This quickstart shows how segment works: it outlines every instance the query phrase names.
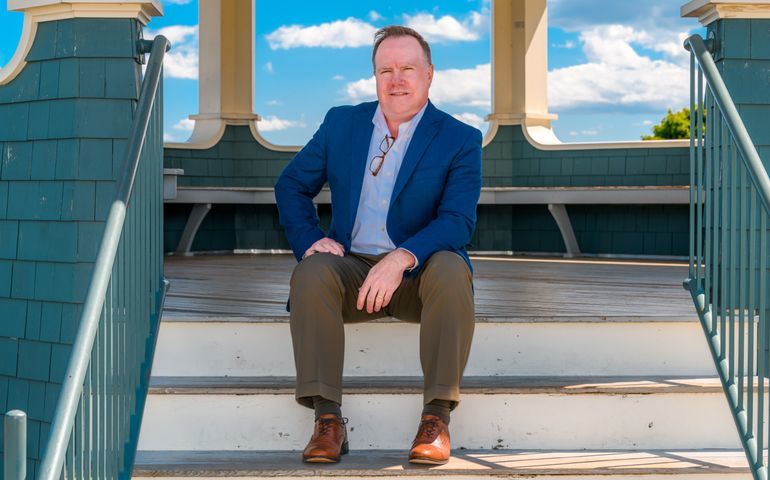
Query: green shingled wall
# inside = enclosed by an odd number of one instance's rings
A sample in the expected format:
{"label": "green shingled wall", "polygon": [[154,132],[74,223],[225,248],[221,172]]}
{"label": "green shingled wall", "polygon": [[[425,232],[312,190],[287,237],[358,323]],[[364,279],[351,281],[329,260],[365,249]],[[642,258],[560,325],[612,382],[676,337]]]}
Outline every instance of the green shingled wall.
{"label": "green shingled wall", "polygon": [[717,49],[714,53],[714,59],[749,134],[766,168],[770,170],[770,129],[767,122],[770,117],[770,19],[755,19],[749,20],[733,19],[714,22],[709,27],[709,32],[716,40]]}
{"label": "green shingled wall", "polygon": [[[493,141],[483,149],[483,186],[592,186],[687,185],[689,181],[689,152],[687,148],[633,148],[547,151],[538,149],[528,142],[519,126],[499,127]],[[567,206],[575,232],[584,253],[609,254],[646,254],[662,256],[687,255],[687,206]],[[179,180],[179,185],[273,187],[278,175],[293,154],[268,150],[256,141],[247,126],[228,126],[220,143],[208,150],[165,149],[165,167],[185,169],[185,174]],[[480,205],[478,209],[478,223],[471,247],[474,251],[563,252],[565,248],[558,229],[546,206],[526,206]],[[215,205],[203,223],[192,247],[193,251],[288,248],[274,206],[237,205]],[[190,206],[167,205],[165,209],[165,250],[174,251],[181,235]],[[328,224],[330,211],[323,207],[318,211],[323,223]]]}
{"label": "green shingled wall", "polygon": [[141,70],[136,58],[137,22],[125,19],[77,19],[41,23],[27,59],[27,65],[13,81],[0,87],[0,413],[19,408],[28,413],[28,476],[33,479],[43,450],[74,339],[106,215],[114,194],[115,171],[123,152],[138,93]]}
{"label": "green shingled wall", "polygon": [[294,152],[279,152],[267,149],[255,140],[248,126],[228,126],[218,144],[211,148],[202,150],[166,148],[164,154],[166,168],[184,168],[185,174],[177,180],[179,185],[192,186],[273,187],[277,178],[290,159],[294,156]]}

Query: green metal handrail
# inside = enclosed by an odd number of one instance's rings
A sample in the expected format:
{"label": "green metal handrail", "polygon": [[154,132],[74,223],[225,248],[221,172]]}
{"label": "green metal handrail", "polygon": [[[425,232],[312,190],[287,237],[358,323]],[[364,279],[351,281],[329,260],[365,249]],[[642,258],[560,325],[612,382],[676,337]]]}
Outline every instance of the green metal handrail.
{"label": "green metal handrail", "polygon": [[163,278],[162,255],[162,90],[161,79],[163,58],[170,45],[165,37],[158,36],[152,42],[140,41],[140,49],[144,54],[151,45],[151,53],[130,131],[114,199],[109,211],[82,313],[76,338],[65,376],[38,476],[42,480],[65,478],[130,478],[149,379],[149,375],[167,282]]}
{"label": "green metal handrail", "polygon": [[713,47],[713,40],[704,41],[698,34],[685,40],[685,48],[691,52],[691,121],[690,158],[691,162],[690,215],[690,256],[689,277],[683,284],[691,294],[754,478],[768,480],[765,452],[769,441],[765,421],[770,415],[766,399],[770,357],[768,350],[770,343],[770,306],[767,302],[770,272],[770,255],[768,251],[768,228],[770,213],[770,179],[742,121],[707,46]]}

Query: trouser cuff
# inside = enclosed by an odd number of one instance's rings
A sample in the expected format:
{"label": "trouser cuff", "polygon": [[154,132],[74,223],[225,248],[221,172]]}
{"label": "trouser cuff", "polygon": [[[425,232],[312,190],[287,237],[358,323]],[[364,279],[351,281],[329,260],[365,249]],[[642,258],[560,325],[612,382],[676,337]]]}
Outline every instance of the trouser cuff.
{"label": "trouser cuff", "polygon": [[427,387],[424,392],[424,405],[426,405],[433,400],[438,399],[452,401],[452,405],[449,410],[452,410],[460,403],[460,390],[458,386],[434,385],[436,386]]}
{"label": "trouser cuff", "polygon": [[320,396],[325,399],[333,401],[341,405],[342,403],[342,393],[340,388],[335,387],[319,382],[308,382],[297,386],[295,396],[297,402],[301,405],[314,410],[313,399],[314,396]]}

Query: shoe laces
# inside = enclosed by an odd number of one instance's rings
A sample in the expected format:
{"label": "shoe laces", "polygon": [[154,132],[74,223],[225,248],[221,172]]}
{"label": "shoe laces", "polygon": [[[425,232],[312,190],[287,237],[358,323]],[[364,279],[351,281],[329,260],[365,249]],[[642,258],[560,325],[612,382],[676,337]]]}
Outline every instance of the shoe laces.
{"label": "shoe laces", "polygon": [[432,439],[438,434],[439,428],[439,419],[430,418],[428,419],[423,419],[421,423],[420,430],[425,437]]}
{"label": "shoe laces", "polygon": [[319,434],[322,435],[326,433],[330,429],[334,427],[338,424],[345,425],[348,423],[348,418],[342,417],[336,417],[332,418],[318,418],[317,420],[319,424]]}

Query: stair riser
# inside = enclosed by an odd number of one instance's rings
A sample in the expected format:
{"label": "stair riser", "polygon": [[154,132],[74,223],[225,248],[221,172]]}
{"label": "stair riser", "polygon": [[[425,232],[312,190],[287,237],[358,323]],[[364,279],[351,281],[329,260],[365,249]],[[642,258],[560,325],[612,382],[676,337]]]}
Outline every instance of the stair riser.
{"label": "stair riser", "polygon": [[[694,394],[649,394],[645,395],[571,394],[466,394],[452,417],[453,448],[486,449],[671,449],[740,448],[739,440],[721,392]],[[291,394],[213,395],[156,395],[149,395],[139,445],[139,450],[295,450],[304,448],[312,429],[312,411],[298,406]],[[344,415],[350,419],[348,426],[352,449],[400,449],[409,447],[414,435],[422,403],[421,394],[351,394],[344,397]]]}
{"label": "stair riser", "polygon": [[[477,323],[466,375],[542,375],[546,376],[573,375],[677,375],[712,376],[714,369],[699,323]],[[155,376],[293,376],[295,372],[289,327],[286,323],[167,323],[162,324],[153,369]],[[348,376],[410,376],[421,375],[418,349],[419,325],[403,323],[371,323],[346,326],[346,358],[344,374]]]}

